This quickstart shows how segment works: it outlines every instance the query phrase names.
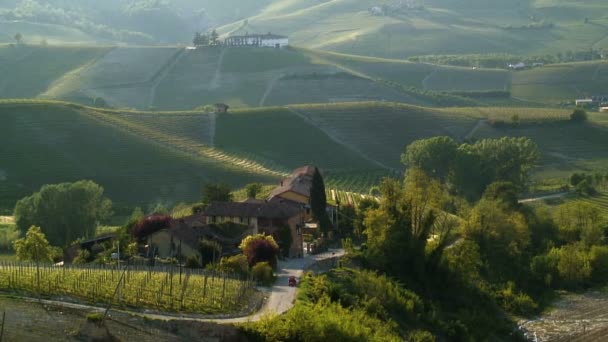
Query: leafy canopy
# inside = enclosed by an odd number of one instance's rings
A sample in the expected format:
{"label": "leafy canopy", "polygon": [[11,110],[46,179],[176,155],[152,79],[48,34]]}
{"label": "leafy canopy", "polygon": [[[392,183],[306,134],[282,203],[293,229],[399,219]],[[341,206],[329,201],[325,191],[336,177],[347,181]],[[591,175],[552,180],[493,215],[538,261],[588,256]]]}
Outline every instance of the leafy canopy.
{"label": "leafy canopy", "polygon": [[79,181],[74,183],[64,183],[44,186],[36,193],[17,202],[14,211],[18,228],[24,233],[33,225],[40,227],[52,245],[63,246],[79,238],[94,236],[98,222],[105,220],[111,215],[112,202],[103,196],[104,188],[91,181]]}

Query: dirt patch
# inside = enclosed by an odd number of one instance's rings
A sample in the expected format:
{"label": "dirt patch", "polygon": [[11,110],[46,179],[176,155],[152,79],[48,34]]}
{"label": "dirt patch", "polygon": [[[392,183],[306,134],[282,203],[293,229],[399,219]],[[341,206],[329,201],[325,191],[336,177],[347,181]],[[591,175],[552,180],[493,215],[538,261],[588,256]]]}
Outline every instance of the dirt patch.
{"label": "dirt patch", "polygon": [[608,327],[608,293],[606,289],[601,291],[592,291],[582,294],[568,294],[563,297],[553,305],[552,309],[537,319],[529,321],[520,322],[520,328],[531,341],[541,341],[589,340],[593,339],[586,339],[602,331],[607,331]]}

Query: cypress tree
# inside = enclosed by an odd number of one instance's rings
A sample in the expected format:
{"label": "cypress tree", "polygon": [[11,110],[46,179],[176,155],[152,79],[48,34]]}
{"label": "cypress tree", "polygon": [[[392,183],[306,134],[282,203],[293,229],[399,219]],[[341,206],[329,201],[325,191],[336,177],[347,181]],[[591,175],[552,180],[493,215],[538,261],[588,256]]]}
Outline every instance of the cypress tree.
{"label": "cypress tree", "polygon": [[327,202],[324,181],[318,169],[315,166],[315,170],[313,175],[311,188],[310,195],[310,202],[312,214],[314,219],[318,221],[321,232],[326,233],[332,228],[331,220],[330,220],[326,210]]}

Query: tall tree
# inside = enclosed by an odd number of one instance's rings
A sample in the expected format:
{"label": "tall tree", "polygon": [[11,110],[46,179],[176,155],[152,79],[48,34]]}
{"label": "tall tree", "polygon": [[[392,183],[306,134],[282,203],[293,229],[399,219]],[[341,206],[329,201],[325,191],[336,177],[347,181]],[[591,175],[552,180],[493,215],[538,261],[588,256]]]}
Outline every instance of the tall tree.
{"label": "tall tree", "polygon": [[313,175],[311,188],[310,193],[310,202],[312,214],[314,219],[318,221],[320,228],[321,232],[328,233],[332,228],[332,224],[330,219],[327,213],[327,202],[324,181],[322,176],[320,173],[318,168],[315,168]]}
{"label": "tall tree", "polygon": [[209,37],[210,44],[213,45],[218,45],[219,41],[218,42],[219,36],[219,35],[215,29],[211,32],[211,33]]}
{"label": "tall tree", "polygon": [[14,40],[19,44],[21,44],[23,37],[21,33],[17,33],[16,35],[15,33]]}
{"label": "tall tree", "polygon": [[44,186],[36,193],[17,202],[14,212],[18,228],[24,233],[33,225],[40,227],[52,245],[63,246],[79,238],[94,236],[98,222],[107,219],[111,213],[111,201],[103,196],[104,188],[91,181],[79,181],[74,183],[64,183]]}

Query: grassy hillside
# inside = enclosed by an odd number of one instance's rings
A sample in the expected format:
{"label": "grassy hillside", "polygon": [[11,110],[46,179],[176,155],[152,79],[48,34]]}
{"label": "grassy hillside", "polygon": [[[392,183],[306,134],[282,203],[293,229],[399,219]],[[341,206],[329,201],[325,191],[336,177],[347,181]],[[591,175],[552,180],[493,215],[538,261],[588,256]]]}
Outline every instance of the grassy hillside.
{"label": "grassy hillside", "polygon": [[[480,53],[494,53],[541,54],[604,48],[608,47],[608,27],[603,14],[607,5],[598,1],[526,0],[515,3],[495,0],[485,1],[418,1],[411,7],[397,1],[357,0],[337,0],[322,2],[311,2],[303,0],[277,0],[258,14],[249,17],[246,26],[240,21],[223,27],[221,31],[225,34],[245,32],[274,32],[289,35],[296,45],[311,48],[378,57],[401,58],[416,55]],[[369,8],[383,5],[380,12],[372,13]]]}
{"label": "grassy hillside", "polygon": [[[350,191],[365,192],[385,175],[401,173],[400,156],[406,146],[414,140],[440,135],[448,135],[459,141],[506,136],[528,136],[540,146],[543,156],[537,175],[539,179],[568,176],[573,171],[605,169],[608,164],[608,155],[603,147],[608,141],[607,123],[601,114],[591,115],[591,122],[586,124],[572,124],[568,122],[570,110],[508,107],[434,108],[386,102],[368,102],[287,106],[234,110],[227,114],[206,114],[196,111],[174,112],[144,112],[121,110],[98,109],[66,103],[42,101],[0,101],[0,114],[3,123],[0,133],[0,145],[5,146],[0,155],[0,186],[3,192],[1,207],[10,208],[16,199],[37,189],[41,184],[90,178],[105,186],[111,196],[120,203],[149,203],[155,201],[180,201],[196,199],[201,184],[210,181],[225,181],[236,187],[254,180],[272,183],[292,169],[305,164],[315,164],[325,170],[330,186]],[[511,125],[515,117],[519,125]]]}
{"label": "grassy hillside", "polygon": [[586,62],[549,65],[539,68],[517,72],[513,72],[512,91],[513,96],[539,102],[554,103],[566,101],[571,101],[577,98],[593,95],[605,95],[608,84],[608,62],[602,61]]}
{"label": "grassy hillside", "polygon": [[62,47],[20,46],[0,45],[0,87],[0,98],[30,98],[35,97],[46,91],[49,86],[56,80],[72,70],[100,57],[109,49],[92,47]]}
{"label": "grassy hillside", "polygon": [[242,169],[208,158],[197,156],[158,141],[153,143],[149,138],[103,120],[102,114],[83,107],[59,104],[30,102],[21,104],[9,103],[0,103],[0,118],[2,122],[0,129],[0,160],[0,194],[0,208],[7,210],[12,208],[16,200],[35,191],[43,184],[90,179],[104,186],[109,197],[120,204],[139,205],[147,206],[159,202],[171,203],[188,200],[193,201],[199,198],[201,186],[206,182],[224,181],[237,186],[253,181],[275,182],[275,176]]}

